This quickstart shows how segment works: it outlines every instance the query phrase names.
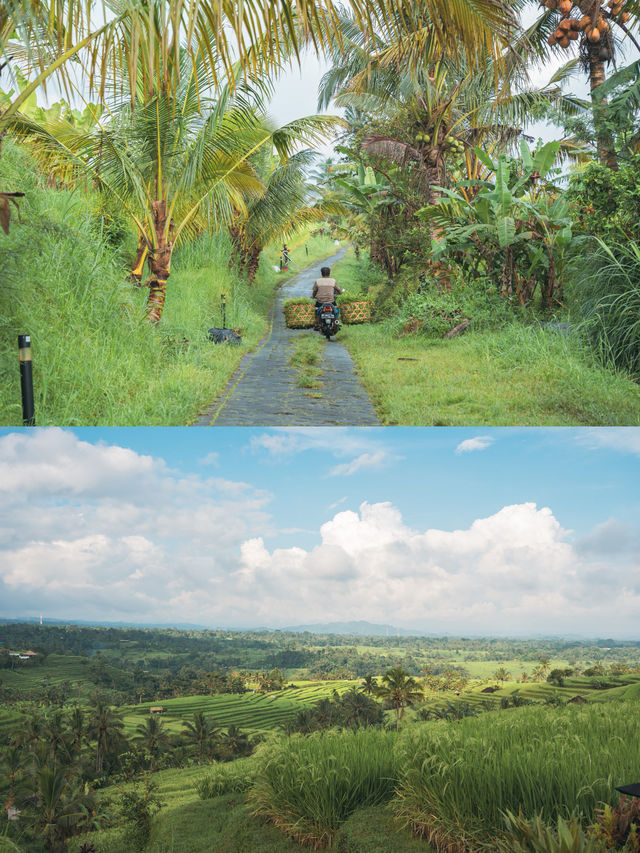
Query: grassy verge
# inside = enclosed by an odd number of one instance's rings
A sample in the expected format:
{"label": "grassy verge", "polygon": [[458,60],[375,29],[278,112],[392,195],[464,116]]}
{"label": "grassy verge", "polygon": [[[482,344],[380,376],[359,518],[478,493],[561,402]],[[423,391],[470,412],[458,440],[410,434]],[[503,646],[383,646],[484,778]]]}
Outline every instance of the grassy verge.
{"label": "grassy verge", "polygon": [[[157,329],[149,327],[144,317],[147,291],[126,281],[134,246],[126,225],[104,211],[96,194],[48,189],[22,150],[6,142],[0,161],[1,186],[24,191],[20,221],[14,216],[9,236],[1,235],[0,254],[4,285],[0,291],[0,425],[20,425],[22,421],[17,334],[31,334],[36,416],[37,425],[182,425],[195,418],[199,408],[215,397],[228,381],[244,352],[258,342],[265,332],[267,311],[275,288],[285,277],[274,269],[278,262],[279,246],[265,251],[255,283],[250,288],[229,268],[230,246],[225,234],[205,235],[192,244],[176,250],[163,318]],[[294,259],[300,267],[330,255],[335,250],[331,240],[304,235],[290,244]],[[222,325],[220,294],[227,297],[227,327],[241,328],[242,346],[214,345],[207,338],[207,328]]]}
{"label": "grassy verge", "polygon": [[[640,425],[640,387],[627,376],[601,367],[592,352],[578,340],[514,320],[503,327],[470,331],[459,337],[448,340],[423,334],[400,335],[391,322],[345,327],[339,339],[350,351],[382,422],[388,425],[428,426],[487,425]],[[365,265],[349,258],[336,268],[336,276],[343,287],[354,292],[368,274]]]}

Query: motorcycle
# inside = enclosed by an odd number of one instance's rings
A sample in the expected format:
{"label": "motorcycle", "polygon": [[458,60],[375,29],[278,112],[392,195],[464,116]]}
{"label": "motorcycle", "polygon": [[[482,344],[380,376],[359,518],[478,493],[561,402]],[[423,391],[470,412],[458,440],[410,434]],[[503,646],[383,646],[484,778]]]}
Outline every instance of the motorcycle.
{"label": "motorcycle", "polygon": [[329,340],[331,336],[337,333],[341,325],[338,318],[339,310],[336,306],[331,303],[323,303],[317,310],[317,314],[319,329],[324,336]]}

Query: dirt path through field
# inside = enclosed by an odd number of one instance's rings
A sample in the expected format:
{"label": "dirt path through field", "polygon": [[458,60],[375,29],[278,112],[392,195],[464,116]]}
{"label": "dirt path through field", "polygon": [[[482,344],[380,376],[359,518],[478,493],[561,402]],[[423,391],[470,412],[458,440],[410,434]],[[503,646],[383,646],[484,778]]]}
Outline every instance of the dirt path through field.
{"label": "dirt path through field", "polygon": [[287,329],[281,307],[286,299],[296,296],[310,296],[313,283],[322,266],[332,266],[344,256],[346,249],[341,249],[334,255],[303,270],[279,289],[271,310],[269,331],[255,351],[245,355],[224,392],[195,422],[195,426],[269,426],[380,425],[372,403],[356,374],[351,356],[338,340],[324,341],[319,380],[320,388],[313,391],[298,386],[296,372],[289,362],[293,343],[302,335],[318,335],[315,331]]}

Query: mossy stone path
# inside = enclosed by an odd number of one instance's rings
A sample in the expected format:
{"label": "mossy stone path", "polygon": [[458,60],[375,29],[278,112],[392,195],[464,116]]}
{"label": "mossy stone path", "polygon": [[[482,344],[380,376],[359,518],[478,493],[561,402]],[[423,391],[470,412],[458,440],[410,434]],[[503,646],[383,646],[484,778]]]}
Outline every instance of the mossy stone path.
{"label": "mossy stone path", "polygon": [[344,256],[346,249],[341,249],[334,255],[303,270],[279,289],[271,310],[269,331],[256,350],[245,355],[224,392],[194,423],[198,426],[265,426],[380,425],[373,406],[356,373],[350,354],[337,340],[324,341],[319,379],[320,389],[311,394],[298,385],[296,372],[289,362],[292,345],[301,335],[317,335],[313,330],[287,329],[281,307],[285,300],[297,296],[310,296],[314,280],[319,277],[321,266],[332,266]]}

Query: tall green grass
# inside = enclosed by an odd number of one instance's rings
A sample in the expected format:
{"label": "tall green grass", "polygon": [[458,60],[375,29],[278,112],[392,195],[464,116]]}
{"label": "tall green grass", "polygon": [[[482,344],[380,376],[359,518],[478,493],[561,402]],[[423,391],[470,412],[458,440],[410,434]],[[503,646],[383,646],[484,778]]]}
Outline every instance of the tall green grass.
{"label": "tall green grass", "polygon": [[584,262],[575,270],[575,286],[578,312],[582,319],[582,327],[603,363],[629,372],[640,377],[640,245],[632,240],[624,244],[614,244],[609,246],[600,241],[597,251],[589,257],[589,263]]}
{"label": "tall green grass", "polygon": [[256,757],[258,765],[255,782],[248,799],[254,813],[269,820],[303,843],[319,848],[330,845],[341,824],[357,809],[386,802],[391,799],[397,778],[397,768],[393,747],[396,734],[372,729],[353,732],[332,732],[307,736],[294,736],[264,745]]}
{"label": "tall green grass", "polygon": [[540,814],[547,821],[579,815],[585,821],[592,822],[598,804],[618,802],[615,786],[636,778],[640,761],[640,741],[637,736],[637,702],[624,701],[607,704],[557,708],[529,707],[464,719],[459,723],[436,722],[408,728],[402,735],[398,747],[398,762],[403,771],[395,803],[397,812],[441,851],[454,844],[466,845],[474,849],[496,837],[504,824],[503,815],[507,810],[530,817]]}

